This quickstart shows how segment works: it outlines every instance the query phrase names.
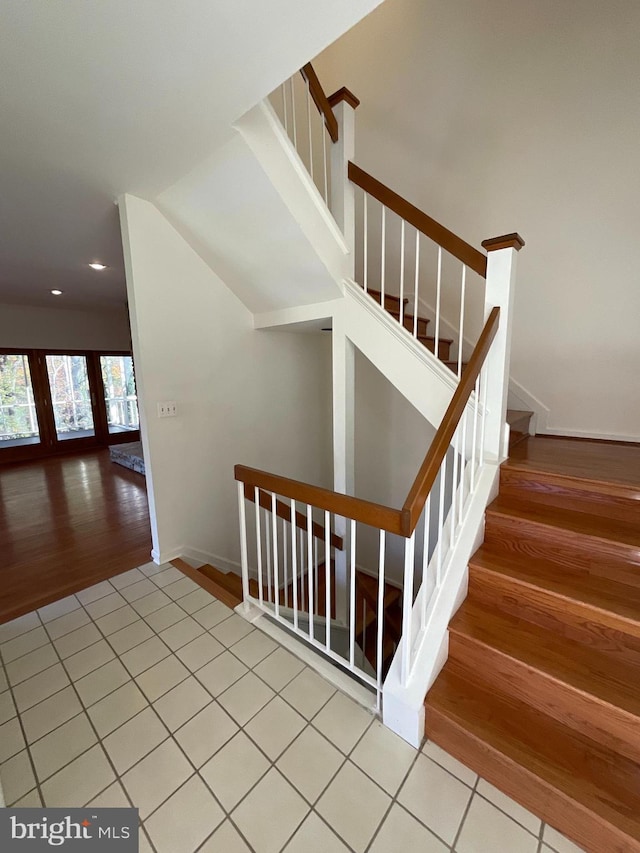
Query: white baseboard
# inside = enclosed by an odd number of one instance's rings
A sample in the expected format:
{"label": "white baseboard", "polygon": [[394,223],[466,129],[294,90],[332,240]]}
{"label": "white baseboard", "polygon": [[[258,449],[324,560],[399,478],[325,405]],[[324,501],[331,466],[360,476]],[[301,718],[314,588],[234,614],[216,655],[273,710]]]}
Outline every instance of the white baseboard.
{"label": "white baseboard", "polygon": [[538,430],[538,435],[558,436],[558,437],[591,439],[595,440],[640,443],[640,435],[592,432],[571,428],[557,428],[554,427]]}
{"label": "white baseboard", "polygon": [[199,568],[203,565],[208,564],[212,565],[216,568],[225,573],[231,572],[241,576],[241,565],[239,562],[225,558],[221,556],[188,546],[183,546],[180,554],[175,556],[181,556],[190,563],[198,563],[193,568]]}
{"label": "white baseboard", "polygon": [[[530,426],[530,431],[532,435],[542,432],[547,428],[549,414],[549,410],[541,401],[528,391],[519,383],[514,379],[510,377],[508,389],[511,400],[515,397],[518,402],[518,409],[521,405],[523,410],[530,411],[534,413]],[[510,401],[509,408],[514,407]]]}
{"label": "white baseboard", "polygon": [[183,549],[180,547],[170,549],[163,549],[160,551],[154,548],[151,552],[151,557],[154,563],[161,565],[169,562],[174,559],[181,557],[183,553]]}

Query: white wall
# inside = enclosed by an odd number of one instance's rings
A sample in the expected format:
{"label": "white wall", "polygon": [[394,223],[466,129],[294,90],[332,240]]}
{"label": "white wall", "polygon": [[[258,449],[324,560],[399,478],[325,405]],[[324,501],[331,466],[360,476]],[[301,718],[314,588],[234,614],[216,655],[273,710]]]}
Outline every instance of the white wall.
{"label": "white wall", "polygon": [[[252,315],[151,203],[126,195],[120,204],[134,352],[141,405],[142,435],[151,475],[148,479],[154,545],[158,558],[169,559],[179,553],[202,554],[216,560],[222,568],[239,560],[237,497],[232,465],[242,463],[325,486],[331,485],[330,442],[330,343],[326,336],[253,330]],[[156,403],[165,400],[177,401],[178,417],[158,420]]]}
{"label": "white wall", "polygon": [[523,0],[388,0],[325,52],[314,64],[327,91],[346,84],[363,101],[357,112],[356,161],[475,246],[487,237],[518,230],[528,243],[519,256],[511,376],[550,409],[548,429],[559,432],[640,439],[640,397],[637,393],[640,244],[636,233],[640,216],[640,171],[637,167],[637,141],[640,137],[637,82],[640,77],[640,5],[634,0],[578,0],[527,2]]}
{"label": "white wall", "polygon": [[[398,509],[402,507],[415,477],[435,434],[435,430],[405,398],[357,349],[355,359],[355,495],[360,498],[378,502]],[[377,532],[360,526],[357,564],[372,570],[377,569]],[[404,551],[404,539],[387,534],[388,576],[397,581],[402,580],[402,558]]]}
{"label": "white wall", "polygon": [[61,308],[47,308],[8,304],[0,304],[0,347],[35,349],[65,349],[130,350],[130,332],[126,308],[89,311],[70,310]]}

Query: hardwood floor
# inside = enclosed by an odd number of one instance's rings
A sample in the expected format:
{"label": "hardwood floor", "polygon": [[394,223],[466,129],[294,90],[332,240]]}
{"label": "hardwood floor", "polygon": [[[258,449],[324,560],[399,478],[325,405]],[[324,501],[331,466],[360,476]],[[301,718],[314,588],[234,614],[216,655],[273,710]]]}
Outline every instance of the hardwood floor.
{"label": "hardwood floor", "polygon": [[151,540],[146,488],[143,476],[111,463],[107,449],[0,467],[0,624],[29,611],[150,560]]}

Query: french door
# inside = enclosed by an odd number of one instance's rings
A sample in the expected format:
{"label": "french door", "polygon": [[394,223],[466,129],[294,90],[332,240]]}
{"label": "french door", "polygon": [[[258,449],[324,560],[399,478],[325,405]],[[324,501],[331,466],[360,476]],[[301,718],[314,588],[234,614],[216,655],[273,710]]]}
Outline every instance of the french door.
{"label": "french door", "polygon": [[139,439],[138,410],[132,359],[130,353],[72,352],[33,350],[0,350],[0,461],[13,461],[78,449],[95,447]]}

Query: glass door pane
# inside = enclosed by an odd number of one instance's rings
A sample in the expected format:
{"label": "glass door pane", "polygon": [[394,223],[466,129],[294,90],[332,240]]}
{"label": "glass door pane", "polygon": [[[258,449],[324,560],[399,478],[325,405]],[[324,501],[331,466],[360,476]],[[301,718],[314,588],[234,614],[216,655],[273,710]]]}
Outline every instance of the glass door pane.
{"label": "glass door pane", "polygon": [[0,448],[13,447],[41,443],[28,358],[27,354],[0,354]]}
{"label": "glass door pane", "polygon": [[91,396],[87,372],[87,361],[85,355],[64,355],[47,355],[46,360],[57,439],[61,441],[78,438],[91,437],[95,435]]}
{"label": "glass door pane", "polygon": [[137,399],[132,357],[125,355],[102,355],[100,359],[106,406],[108,429],[110,434],[139,430],[139,419]]}

